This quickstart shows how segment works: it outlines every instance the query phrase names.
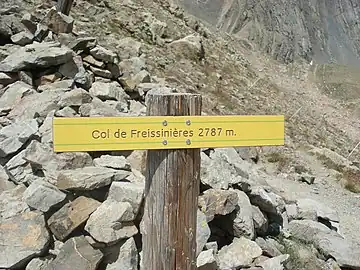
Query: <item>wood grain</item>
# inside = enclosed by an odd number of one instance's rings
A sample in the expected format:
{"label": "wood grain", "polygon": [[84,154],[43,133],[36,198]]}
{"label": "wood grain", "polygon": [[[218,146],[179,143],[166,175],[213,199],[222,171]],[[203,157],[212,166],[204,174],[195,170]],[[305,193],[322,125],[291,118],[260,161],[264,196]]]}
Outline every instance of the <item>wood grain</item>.
{"label": "wood grain", "polygon": [[[200,179],[200,149],[175,150],[149,150],[147,154],[147,162],[145,200],[145,205],[143,223],[143,267],[150,270],[196,270],[196,230],[197,210]],[[202,100],[200,95],[171,93],[153,94],[148,93],[147,115],[151,116],[164,115],[170,116],[191,115],[201,115]]]}

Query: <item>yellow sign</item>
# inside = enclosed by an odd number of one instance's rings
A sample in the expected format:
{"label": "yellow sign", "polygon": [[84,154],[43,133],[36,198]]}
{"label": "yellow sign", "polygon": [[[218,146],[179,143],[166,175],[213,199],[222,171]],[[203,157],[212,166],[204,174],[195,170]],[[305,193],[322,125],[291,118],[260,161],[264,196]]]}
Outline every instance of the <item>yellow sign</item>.
{"label": "yellow sign", "polygon": [[197,148],[211,148],[245,146],[261,146],[284,145],[284,116],[227,116],[161,116],[127,117],[57,118],[53,119],[53,139],[55,152],[88,151],[100,151],[168,149]]}

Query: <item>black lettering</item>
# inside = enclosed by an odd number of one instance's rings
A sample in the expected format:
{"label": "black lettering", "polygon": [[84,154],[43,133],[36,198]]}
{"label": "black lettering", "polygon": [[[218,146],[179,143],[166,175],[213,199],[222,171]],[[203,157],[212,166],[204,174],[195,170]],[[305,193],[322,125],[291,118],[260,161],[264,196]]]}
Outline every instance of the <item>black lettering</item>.
{"label": "black lettering", "polygon": [[202,137],[203,135],[203,130],[204,132],[203,128],[199,128],[199,136]]}
{"label": "black lettering", "polygon": [[[179,132],[176,128],[173,132],[173,136],[176,137],[178,137],[179,136]],[[180,134],[180,136],[181,136],[181,135]]]}
{"label": "black lettering", "polygon": [[114,137],[116,138],[120,138],[120,129],[119,129],[115,132],[114,133]]}
{"label": "black lettering", "polygon": [[147,134],[148,136],[147,131],[142,131],[141,134],[142,137],[144,138],[148,137]]}
{"label": "black lettering", "polygon": [[127,135],[126,131],[122,131],[120,135],[121,138],[126,138],[127,136]]}
{"label": "black lettering", "polygon": [[192,129],[191,131],[190,129],[189,133],[189,137],[193,137],[193,133],[194,134]]}
{"label": "black lettering", "polygon": [[137,133],[137,130],[131,130],[131,138],[135,137]]}
{"label": "black lettering", "polygon": [[96,139],[100,138],[99,133],[101,132],[98,130],[94,130],[92,133],[92,138]]}
{"label": "black lettering", "polygon": [[188,130],[184,130],[183,133],[184,138],[185,137],[189,137],[188,136],[189,131]]}

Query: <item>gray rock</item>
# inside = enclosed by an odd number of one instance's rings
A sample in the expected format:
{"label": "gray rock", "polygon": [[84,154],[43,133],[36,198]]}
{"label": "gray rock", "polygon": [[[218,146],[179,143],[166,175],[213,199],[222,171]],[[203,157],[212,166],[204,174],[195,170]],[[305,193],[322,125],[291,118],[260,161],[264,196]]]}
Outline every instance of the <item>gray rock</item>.
{"label": "gray rock", "polygon": [[81,56],[77,55],[78,56],[75,56],[69,61],[59,67],[59,73],[63,75],[64,77],[74,79],[76,75],[80,72],[85,72],[85,67],[84,69],[83,62]]}
{"label": "gray rock", "polygon": [[49,265],[45,270],[71,270],[75,269],[80,270],[96,270],[99,264],[103,258],[102,252],[91,247],[91,246],[86,240],[84,236],[77,236],[79,237],[74,237],[67,240],[61,249],[59,254]]}
{"label": "gray rock", "polygon": [[32,43],[33,39],[34,39],[34,35],[31,33],[27,31],[23,31],[11,36],[11,38],[12,42],[18,45],[24,46],[28,44]]}
{"label": "gray rock", "polygon": [[80,190],[91,190],[102,187],[110,185],[115,178],[119,179],[123,179],[130,174],[128,171],[116,170],[108,168],[98,167],[86,167],[84,168],[75,169],[69,170],[63,170],[59,172],[56,185],[59,189]]}
{"label": "gray rock", "polygon": [[94,161],[94,165],[100,167],[104,167],[116,169],[125,170],[131,171],[131,166],[129,161],[123,156],[115,156],[107,155],[103,155],[99,158],[95,158]]}
{"label": "gray rock", "polygon": [[274,240],[270,238],[265,239],[260,237],[257,237],[255,240],[256,243],[260,246],[263,251],[263,253],[265,256],[274,257],[281,255],[282,255],[278,247],[281,244],[279,244]]}
{"label": "gray rock", "polygon": [[117,82],[106,83],[102,82],[94,82],[92,86],[89,91],[90,94],[97,97],[102,100],[111,100],[126,101],[131,98],[129,98],[129,97],[122,88]]}
{"label": "gray rock", "polygon": [[237,205],[238,201],[238,197],[236,191],[224,190],[220,190],[210,189],[205,191],[202,195],[199,196],[198,202],[200,209],[205,213],[208,223],[217,215],[226,215],[234,211]]}
{"label": "gray rock", "polygon": [[118,43],[116,47],[120,58],[122,60],[128,59],[132,57],[139,57],[142,51],[142,44],[131,37],[127,37],[122,39],[118,42]]}
{"label": "gray rock", "polygon": [[120,112],[116,109],[109,105],[103,102],[99,99],[94,97],[91,103],[81,105],[79,111],[82,117],[83,116],[91,117],[100,116],[107,117],[122,116],[127,115]]}
{"label": "gray rock", "polygon": [[243,268],[249,268],[253,260],[262,255],[262,251],[260,247],[254,242],[244,237],[239,238],[234,238],[233,242],[229,245],[222,247],[218,253],[218,258],[219,270],[229,270]]}
{"label": "gray rock", "polygon": [[217,270],[217,264],[216,259],[214,255],[214,251],[212,250],[205,250],[207,251],[203,251],[198,255],[197,260],[197,269],[200,270]]}
{"label": "gray rock", "polygon": [[8,117],[11,119],[15,119],[20,121],[30,119],[36,118],[40,120],[44,120],[50,111],[59,109],[59,105],[57,103],[65,92],[66,91],[60,90],[56,90],[54,91],[48,91],[40,93],[36,93],[29,95],[24,96],[16,105],[9,114]]}
{"label": "gray rock", "polygon": [[285,203],[282,197],[270,191],[263,187],[259,186],[253,188],[249,196],[250,200],[252,204],[257,206],[263,211],[269,213],[275,214],[279,214],[280,215],[285,209]]}
{"label": "gray rock", "polygon": [[26,70],[30,68],[45,68],[62,64],[67,62],[71,60],[72,56],[72,52],[69,48],[61,47],[59,43],[53,42],[46,42],[42,43],[39,43],[28,45],[19,49],[16,53],[10,55],[3,60],[0,64],[0,71],[5,72],[14,72],[22,70]]}
{"label": "gray rock", "polygon": [[41,213],[35,212],[26,212],[1,221],[0,230],[0,243],[2,243],[2,247],[0,250],[0,268],[13,268],[24,267],[32,257],[41,255],[45,251],[50,240],[50,235],[46,228],[45,218]]}
{"label": "gray rock", "polygon": [[218,245],[216,241],[212,242],[209,242],[205,244],[206,251],[207,250],[213,250],[214,253],[217,253],[218,251]]}
{"label": "gray rock", "polygon": [[35,209],[39,210],[43,212],[48,212],[52,207],[57,205],[66,199],[66,194],[57,189],[55,186],[45,181],[39,180],[35,180],[27,189],[23,195],[23,200],[31,207]]}
{"label": "gray rock", "polygon": [[71,49],[76,52],[93,49],[97,44],[97,39],[94,37],[80,37],[63,44],[67,46]]}
{"label": "gray rock", "polygon": [[252,204],[253,221],[255,230],[258,235],[265,235],[268,229],[268,225],[269,225],[267,217],[263,214],[259,208],[260,207],[254,206]]}
{"label": "gray rock", "polygon": [[55,116],[60,117],[73,117],[77,115],[77,112],[73,109],[70,107],[64,107],[64,108],[60,110],[55,113]]}
{"label": "gray rock", "polygon": [[149,72],[145,70],[142,70],[140,71],[134,75],[130,76],[123,76],[118,79],[126,91],[131,92],[135,91],[138,85],[142,83],[149,83],[151,82],[151,78]]}
{"label": "gray rock", "polygon": [[[15,82],[17,80],[17,76],[14,76],[14,74],[4,73],[0,72],[0,84],[4,86],[4,87]],[[1,93],[0,95],[1,97]],[[5,93],[5,90],[4,91]]]}
{"label": "gray rock", "polygon": [[143,24],[144,22],[143,28],[148,35],[151,43],[161,45],[164,43],[163,36],[167,28],[167,24],[166,23],[159,20],[152,14],[148,12],[144,12],[141,14],[143,18]]}
{"label": "gray rock", "polygon": [[19,185],[14,188],[6,191],[3,191],[0,195],[0,221],[3,220],[7,219],[22,213],[29,212],[30,210],[29,206],[22,200],[23,194],[26,190],[26,186],[22,185]]}
{"label": "gray rock", "polygon": [[32,13],[26,12],[25,12],[21,20],[21,23],[33,34],[35,33],[36,29],[36,17],[31,14]]}
{"label": "gray rock", "polygon": [[314,183],[315,181],[315,176],[309,175],[311,174],[303,173],[299,176],[299,181],[304,182],[310,185]]}
{"label": "gray rock", "polygon": [[113,75],[111,71],[90,66],[90,69],[92,73],[96,76],[97,76],[108,79],[112,79],[113,77]]}
{"label": "gray rock", "polygon": [[341,172],[342,171],[347,167],[351,167],[351,163],[349,160],[333,151],[329,149],[325,148],[319,148],[313,147],[313,149],[311,149],[310,153],[316,156],[319,160],[323,162],[323,164],[327,166],[327,168],[336,170]]}
{"label": "gray rock", "polygon": [[100,205],[97,210],[92,213],[85,226],[85,229],[96,241],[112,245],[119,241],[119,240],[129,238],[133,236],[139,232],[135,225],[131,223],[135,218],[134,214],[132,210],[132,206],[127,202],[118,202],[112,199],[108,199]]}
{"label": "gray rock", "polygon": [[124,182],[113,182],[110,187],[108,198],[114,200],[118,202],[126,202],[130,203],[133,212],[135,216],[138,214],[140,207],[144,194],[144,185],[136,184],[138,183]]}
{"label": "gray rock", "polygon": [[62,241],[70,235],[74,230],[87,221],[89,217],[101,204],[101,203],[93,199],[82,196],[80,196],[73,201],[64,205],[64,206],[52,215],[48,220],[48,225],[51,231],[58,240]]}
{"label": "gray rock", "polygon": [[330,256],[336,260],[340,267],[348,268],[353,269],[360,269],[360,249],[358,245],[351,240],[347,240],[342,237],[337,233],[333,231],[324,225],[320,223],[314,221],[308,220],[294,220],[289,223],[289,231],[293,237],[301,240],[313,243],[316,248],[326,257],[330,257]]}
{"label": "gray rock", "polygon": [[254,239],[255,235],[255,231],[253,217],[253,211],[252,206],[249,199],[245,193],[241,191],[237,190],[233,190],[237,193],[238,197],[238,202],[236,208],[236,214],[235,218],[233,222],[233,228],[234,236],[237,237],[244,236],[252,240]]}
{"label": "gray rock", "polygon": [[49,256],[48,257],[36,258],[32,259],[26,267],[26,269],[24,270],[46,270],[46,269],[50,263],[50,262],[54,259]]}
{"label": "gray rock", "polygon": [[73,80],[69,79],[66,79],[58,81],[52,83],[41,85],[37,88],[37,91],[40,92],[58,90],[62,90],[65,92],[70,90],[73,83]]}
{"label": "gray rock", "polygon": [[106,270],[136,270],[138,269],[138,265],[139,259],[135,241],[134,238],[130,237],[132,238],[127,239],[125,243],[121,245],[117,259],[113,262],[109,263],[106,268]]}
{"label": "gray rock", "polygon": [[91,88],[92,84],[95,80],[94,74],[91,72],[84,69],[80,69],[80,71],[75,75],[74,80],[74,81],[78,87],[80,87],[86,90],[88,90]]}
{"label": "gray rock", "polygon": [[13,182],[9,181],[9,177],[4,168],[1,164],[0,167],[0,194],[4,191],[11,189],[15,187],[15,184]]}
{"label": "gray rock", "polygon": [[205,53],[200,35],[196,34],[192,34],[181,39],[174,41],[168,45],[175,51],[176,54],[182,55],[181,56],[192,60],[195,59],[201,59],[203,58]]}
{"label": "gray rock", "polygon": [[38,23],[36,27],[36,30],[34,34],[34,40],[41,43],[42,42],[43,42],[48,35],[49,34],[49,30],[48,26],[45,25],[41,23]]}
{"label": "gray rock", "polygon": [[53,133],[52,135],[53,127],[53,121],[54,115],[56,110],[53,110],[49,112],[46,117],[39,129],[39,131],[41,138],[41,142],[45,144],[48,143],[53,143]]}
{"label": "gray rock", "polygon": [[25,96],[36,92],[33,90],[32,86],[20,81],[18,81],[8,86],[4,89],[4,94],[0,96],[0,115],[5,115],[15,107],[21,98]]}
{"label": "gray rock", "polygon": [[123,75],[123,77],[129,77],[139,73],[141,70],[145,70],[146,68],[146,64],[143,58],[137,57],[131,57],[131,58],[124,60],[119,63],[119,67],[121,72]]}
{"label": "gray rock", "polygon": [[113,63],[117,63],[118,62],[118,58],[117,54],[99,45],[97,45],[97,46],[90,50],[90,54],[95,58],[101,61]]}
{"label": "gray rock", "polygon": [[19,80],[27,84],[32,86],[34,85],[33,76],[31,72],[25,71],[22,71],[18,72],[18,74]]}
{"label": "gray rock", "polygon": [[158,83],[140,83],[136,88],[136,90],[139,94],[141,96],[145,96],[150,90],[162,87],[162,85]]}
{"label": "gray rock", "polygon": [[130,103],[129,114],[133,116],[146,116],[146,107],[140,102],[134,100],[130,100]]}
{"label": "gray rock", "polygon": [[38,177],[34,175],[30,164],[25,160],[24,161],[25,151],[27,150],[24,150],[12,158],[6,163],[5,167],[11,180],[12,181],[18,184],[22,183],[26,183],[28,184],[34,180],[38,178]]}
{"label": "gray rock", "polygon": [[96,59],[93,56],[89,55],[88,55],[83,58],[84,62],[89,64],[91,66],[96,67],[102,69],[104,69],[106,66],[107,65],[103,62]]}
{"label": "gray rock", "polygon": [[209,238],[211,234],[211,232],[206,219],[206,215],[201,211],[198,208],[197,213],[197,228],[196,237],[197,247],[196,251],[197,257],[203,249]]}
{"label": "gray rock", "polygon": [[74,21],[74,19],[60,12],[57,12],[56,7],[52,7],[46,15],[43,22],[48,26],[51,31],[57,34],[62,33],[71,33],[73,29]]}
{"label": "gray rock", "polygon": [[339,222],[339,218],[338,213],[334,210],[323,204],[314,200],[306,198],[302,199],[298,199],[296,203],[299,211],[299,216],[303,213],[314,211],[316,212],[317,217],[319,217],[325,220]]}
{"label": "gray rock", "polygon": [[299,210],[297,205],[295,204],[288,204],[286,205],[285,206],[286,212],[288,216],[289,220],[290,221],[297,218],[299,214]]}
{"label": "gray rock", "polygon": [[63,95],[58,103],[60,107],[73,106],[80,106],[83,104],[87,103],[91,103],[92,99],[91,95],[86,91],[82,89],[78,88],[77,88],[73,90],[65,93]]}
{"label": "gray rock", "polygon": [[17,152],[32,136],[37,134],[38,130],[38,123],[34,120],[26,120],[24,121],[20,121],[11,125],[5,127],[0,130],[0,157],[4,157],[10,154]]}
{"label": "gray rock", "polygon": [[0,18],[0,35],[2,39],[8,39],[13,35],[21,31],[22,31],[23,28],[18,17],[14,14],[10,14],[6,15],[1,15]]}
{"label": "gray rock", "polygon": [[280,255],[276,257],[268,259],[256,265],[261,267],[265,270],[284,270],[284,264],[289,260],[290,256],[289,254],[283,254],[285,255]]}

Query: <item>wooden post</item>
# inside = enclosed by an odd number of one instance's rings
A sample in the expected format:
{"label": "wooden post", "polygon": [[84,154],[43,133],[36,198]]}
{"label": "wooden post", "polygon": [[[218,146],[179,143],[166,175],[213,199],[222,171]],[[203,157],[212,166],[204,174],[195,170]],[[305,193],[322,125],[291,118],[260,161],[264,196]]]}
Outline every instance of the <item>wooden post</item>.
{"label": "wooden post", "polygon": [[74,0],[58,0],[57,5],[57,11],[62,13],[66,15],[69,15]]}
{"label": "wooden post", "polygon": [[[196,270],[196,227],[198,199],[200,180],[200,148],[196,149],[154,150],[148,150],[144,216],[143,221],[143,267],[148,270]],[[147,116],[168,116],[201,115],[202,100],[200,95],[175,93],[153,94],[148,93]],[[171,123],[167,123],[170,129]]]}

